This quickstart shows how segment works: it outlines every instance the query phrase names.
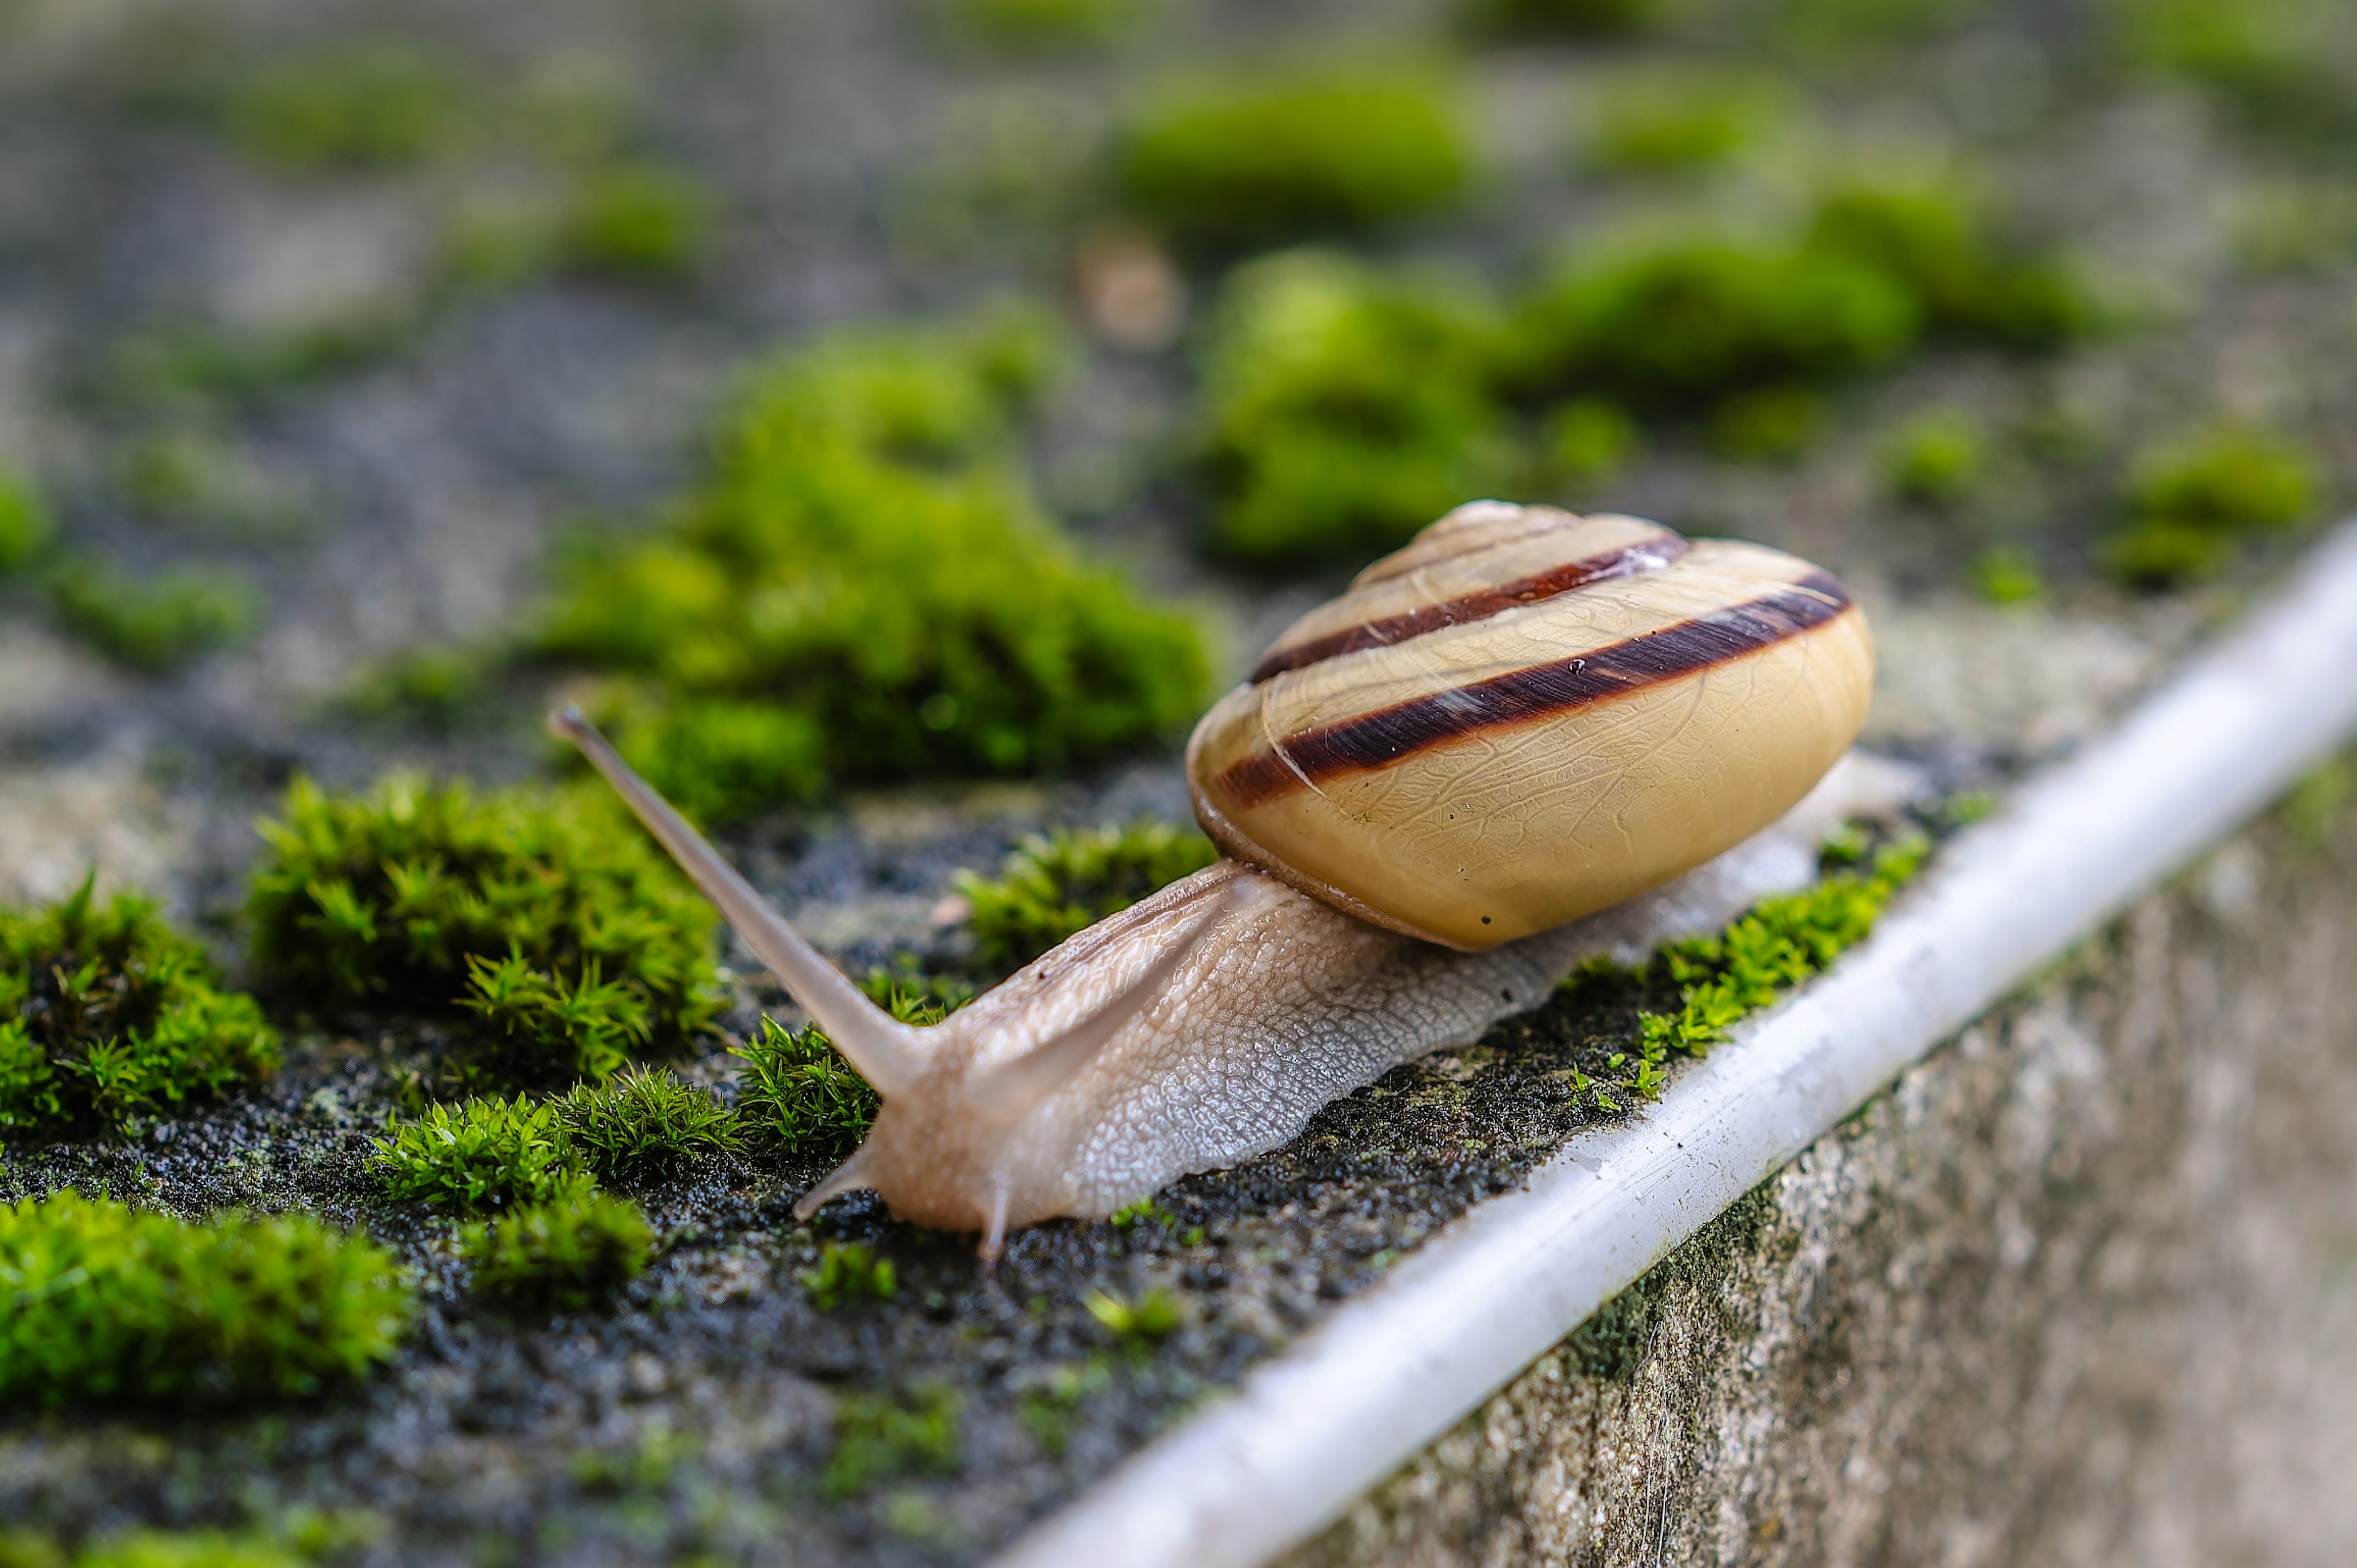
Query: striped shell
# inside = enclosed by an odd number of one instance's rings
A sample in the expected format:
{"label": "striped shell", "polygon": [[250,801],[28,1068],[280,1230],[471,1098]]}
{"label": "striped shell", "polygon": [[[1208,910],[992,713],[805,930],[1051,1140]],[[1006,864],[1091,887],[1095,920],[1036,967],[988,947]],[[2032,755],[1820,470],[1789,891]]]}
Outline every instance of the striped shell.
{"label": "striped shell", "polygon": [[1864,615],[1830,575],[1782,552],[1732,541],[1694,541],[1638,519],[1479,501],[1458,509],[1359,575],[1346,594],[1301,618],[1196,728],[1187,757],[1198,817],[1221,848],[1362,919],[1462,950],[1484,949],[1575,919],[1685,872],[1764,828],[1794,805],[1843,753],[1864,723],[1875,661]]}

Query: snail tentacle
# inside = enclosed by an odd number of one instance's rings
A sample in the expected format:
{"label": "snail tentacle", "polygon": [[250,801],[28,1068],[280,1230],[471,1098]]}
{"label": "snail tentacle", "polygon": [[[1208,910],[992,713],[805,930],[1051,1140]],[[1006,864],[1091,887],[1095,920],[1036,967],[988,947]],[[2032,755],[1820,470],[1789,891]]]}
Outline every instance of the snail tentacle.
{"label": "snail tentacle", "polygon": [[721,857],[691,824],[626,763],[601,733],[572,704],[551,713],[547,722],[552,734],[575,745],[621,797],[690,878],[720,908],[727,921],[880,1096],[888,1099],[907,1091],[925,1068],[915,1029],[892,1018],[825,960]]}

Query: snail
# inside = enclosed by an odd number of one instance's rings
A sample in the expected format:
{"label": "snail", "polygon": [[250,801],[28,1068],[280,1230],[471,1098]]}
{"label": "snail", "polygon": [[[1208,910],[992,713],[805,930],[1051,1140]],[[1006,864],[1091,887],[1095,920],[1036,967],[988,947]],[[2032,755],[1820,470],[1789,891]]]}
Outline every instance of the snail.
{"label": "snail", "polygon": [[1178,1178],[1281,1146],[1325,1103],[1430,1050],[1470,1042],[1500,1017],[1537,1006],[1577,961],[1603,950],[1634,960],[1663,940],[1719,927],[1764,893],[1805,883],[1825,832],[1893,785],[1865,761],[1835,768],[1865,720],[1874,658],[1863,615],[1832,576],[1789,554],[1745,542],[1694,541],[1635,518],[1477,501],[1452,511],[1294,624],[1197,726],[1185,757],[1196,811],[1223,858],[1068,940],[940,1024],[920,1029],[894,1021],[820,956],[572,709],[552,715],[881,1097],[867,1141],[796,1205],[800,1218],[852,1188],[875,1188],[898,1216],[931,1228],[977,1230],[988,1262],[1010,1229],[1056,1216],[1105,1216]]}

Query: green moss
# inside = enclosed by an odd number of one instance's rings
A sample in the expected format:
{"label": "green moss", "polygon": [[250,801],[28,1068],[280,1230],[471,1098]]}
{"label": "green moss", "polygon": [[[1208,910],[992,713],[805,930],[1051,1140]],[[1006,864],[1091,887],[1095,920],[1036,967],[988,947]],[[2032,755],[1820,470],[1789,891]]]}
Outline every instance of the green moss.
{"label": "green moss", "polygon": [[149,900],[125,892],[102,904],[93,897],[94,874],[70,897],[36,909],[0,910],[0,1138],[60,1134],[167,1115],[237,1085],[260,1080],[278,1064],[278,1041],[250,995],[219,989],[219,974],[198,944],[165,925]]}
{"label": "green moss", "polygon": [[741,1141],[732,1116],[710,1093],[655,1069],[628,1069],[607,1084],[580,1084],[554,1104],[558,1114],[586,1166],[601,1181],[622,1185],[642,1183],[674,1175],[706,1156],[736,1151]]}
{"label": "green moss", "polygon": [[196,566],[175,567],[149,575],[135,575],[97,556],[76,556],[60,563],[49,575],[48,587],[52,607],[65,630],[117,663],[151,675],[167,672],[203,654],[244,641],[257,630],[264,608],[260,589],[251,577],[231,568]]}
{"label": "green moss", "polygon": [[1743,154],[1776,128],[1791,111],[1787,94],[1773,79],[1730,69],[1701,65],[1650,69],[1620,75],[1604,84],[1589,118],[1584,149],[1588,163],[1613,173],[1657,175],[1692,172],[1719,166]]}
{"label": "green moss", "polygon": [[27,480],[0,468],[0,578],[26,567],[49,542],[55,534],[55,524],[38,491]]}
{"label": "green moss", "polygon": [[1083,1300],[1091,1316],[1127,1348],[1143,1349],[1164,1339],[1182,1325],[1184,1314],[1178,1298],[1166,1288],[1155,1285],[1133,1301],[1093,1290]]}
{"label": "green moss", "polygon": [[493,1221],[470,1223],[460,1234],[459,1251],[473,1266],[473,1287],[479,1294],[512,1311],[535,1314],[587,1311],[604,1302],[643,1273],[655,1240],[644,1216],[633,1203],[596,1193],[576,1193],[519,1208]]}
{"label": "green moss", "polygon": [[834,1418],[834,1446],[823,1479],[826,1491],[839,1498],[859,1495],[878,1481],[909,1474],[954,1474],[960,1460],[960,1418],[963,1402],[955,1391],[941,1384],[924,1384],[899,1396],[888,1393],[848,1393],[838,1399]]}
{"label": "green moss", "polygon": [[1880,454],[1884,485],[1897,497],[1931,505],[1947,505],[1962,499],[1982,481],[1987,462],[1986,435],[1981,422],[1966,411],[1953,408],[1932,408],[1913,415],[1896,431]]}
{"label": "green moss", "polygon": [[798,1275],[815,1307],[832,1312],[847,1301],[861,1299],[879,1301],[891,1300],[897,1293],[897,1273],[891,1262],[877,1256],[865,1242],[825,1243],[817,1267]]}
{"label": "green moss", "polygon": [[1054,339],[1035,317],[1007,314],[953,329],[857,332],[827,339],[759,371],[724,431],[716,472],[660,537],[633,544],[595,543],[571,564],[540,639],[548,653],[614,673],[598,705],[627,755],[687,810],[710,817],[749,814],[850,781],[1049,770],[1088,765],[1175,732],[1198,712],[1208,671],[1195,628],[1078,558],[1039,516],[1009,468],[1014,415],[1055,359]]}
{"label": "green moss", "polygon": [[2101,322],[2097,303],[2074,271],[2060,258],[2009,247],[1999,241],[1986,207],[1967,184],[1953,178],[1940,180],[1857,181],[1831,190],[1823,199],[1807,242],[1808,254],[1846,258],[1878,269],[1911,295],[1926,328],[2031,350],[2050,349],[2093,331]]}
{"label": "green moss", "polygon": [[968,923],[982,963],[994,971],[1011,972],[1067,938],[1165,886],[1211,864],[1218,856],[1208,840],[1192,829],[1143,820],[1119,828],[1061,830],[1029,836],[1003,862],[998,877],[985,879],[970,872],[960,874],[956,885],[974,908]]}
{"label": "green moss", "polygon": [[[112,1536],[83,1550],[70,1560],[71,1568],[302,1568],[315,1559],[264,1532],[198,1530],[182,1531],[136,1530]],[[56,1559],[59,1568],[66,1568],[68,1560],[61,1555]]]}
{"label": "green moss", "polygon": [[955,39],[998,50],[1028,54],[1066,54],[1099,48],[1115,40],[1139,20],[1145,9],[1141,0],[939,0],[942,24]]}
{"label": "green moss", "polygon": [[340,1236],[303,1217],[255,1219],[230,1214],[202,1227],[68,1193],[0,1208],[0,1250],[16,1305],[0,1318],[0,1404],[50,1407],[82,1402],[187,1404],[306,1396],[359,1378],[390,1354],[406,1322],[411,1296],[389,1253],[363,1240]]}
{"label": "green moss", "polygon": [[1550,474],[1560,483],[1580,489],[1592,489],[1609,483],[1620,475],[1642,448],[1643,436],[1641,427],[1624,408],[1608,399],[1584,398],[1559,403],[1544,416],[1542,427],[1542,448]]}
{"label": "green moss", "polygon": [[1753,463],[1787,463],[1796,460],[1817,437],[1826,420],[1822,395],[1804,386],[1784,385],[1757,389],[1727,398],[1713,413],[1709,434],[1714,451],[1731,461]]}
{"label": "green moss", "polygon": [[677,1049],[706,1026],[719,1005],[710,952],[717,917],[600,790],[476,792],[457,782],[436,788],[414,776],[393,775],[365,795],[329,795],[306,778],[290,786],[279,820],[260,824],[269,854],[253,879],[246,910],[257,964],[273,983],[315,1005],[391,1007],[424,1013],[472,1014],[483,1022],[470,1055],[481,1071],[519,1082],[551,1082],[610,1073],[635,1048]]}
{"label": "green moss", "polygon": [[1921,328],[1921,309],[1908,289],[1880,270],[1845,256],[1744,242],[1705,232],[1671,232],[1607,246],[1574,260],[1525,301],[1514,338],[1522,380],[1539,386],[1566,386],[1621,399],[1649,413],[1673,413],[1760,388],[1824,381],[1887,365],[1911,349]]}
{"label": "green moss", "polygon": [[2125,0],[2114,8],[2130,57],[2149,67],[2199,83],[2230,109],[2244,126],[2263,134],[2297,141],[2338,141],[2357,134],[2357,84],[2348,68],[2347,12],[2332,0],[2239,0],[2228,5],[2211,0]]}
{"label": "green moss", "polygon": [[335,701],[334,706],[350,716],[446,736],[455,734],[485,717],[491,703],[493,683],[505,659],[496,649],[463,647],[422,647],[363,666]]}
{"label": "green moss", "polygon": [[1167,92],[1130,126],[1119,153],[1121,189],[1136,215],[1178,237],[1222,245],[1250,245],[1323,231],[1361,229],[1441,210],[1461,197],[1473,173],[1474,154],[1456,97],[1447,87],[1425,76],[1373,70],[1232,80]]}
{"label": "green moss", "polygon": [[382,40],[345,43],[271,62],[254,70],[232,85],[223,104],[223,124],[241,153],[265,167],[286,173],[386,169],[414,165],[463,145],[472,123],[471,81],[451,60],[413,45]]}
{"label": "green moss", "polygon": [[1715,1300],[1726,1285],[1738,1262],[1757,1252],[1762,1235],[1778,1212],[1770,1180],[1752,1189],[1602,1307],[1570,1335],[1566,1348],[1585,1376],[1621,1383],[1631,1380],[1649,1357],[1664,1316],[1686,1303]]}
{"label": "green moss", "polygon": [[1617,37],[1643,30],[1661,18],[1665,9],[1663,0],[1466,0],[1465,11],[1469,20],[1480,28],[1513,35],[1589,38]]}
{"label": "green moss", "polygon": [[2229,426],[2151,447],[2136,458],[2127,482],[2127,521],[2105,546],[2104,565],[2115,578],[2131,585],[2161,589],[2213,576],[2229,565],[2250,536],[2290,530],[2312,521],[2321,501],[2321,476],[2316,459],[2304,446],[2278,435],[2247,427]]}
{"label": "green moss", "polygon": [[737,1111],[750,1137],[788,1151],[841,1155],[855,1147],[873,1121],[880,1103],[872,1089],[837,1054],[824,1034],[814,1026],[790,1031],[764,1015],[759,1032],[734,1050],[742,1061]]}
{"label": "green moss", "polygon": [[589,1187],[556,1106],[532,1103],[520,1094],[509,1101],[493,1097],[468,1100],[457,1106],[431,1105],[417,1119],[389,1128],[387,1135],[374,1140],[369,1166],[383,1194],[390,1198],[469,1212],[538,1204],[580,1196]]}
{"label": "green moss", "polygon": [[655,164],[628,164],[594,170],[576,194],[560,248],[566,262],[578,270],[631,280],[673,281],[694,274],[707,254],[717,215],[717,201],[706,183],[689,171]]}
{"label": "green moss", "polygon": [[1895,842],[1879,852],[1867,869],[1836,871],[1804,891],[1766,899],[1731,925],[1721,937],[1681,943],[1659,960],[1682,987],[1680,1009],[1640,1015],[1640,1057],[1625,1086],[1635,1095],[1657,1097],[1670,1051],[1699,1056],[1745,1017],[1772,1003],[1785,990],[1813,975],[1868,934],[1887,902],[1921,867],[1930,852],[1930,840],[1916,835]]}
{"label": "green moss", "polygon": [[305,522],[292,498],[239,448],[217,437],[185,429],[159,434],[135,443],[125,455],[119,472],[124,499],[148,520],[191,532],[249,542],[282,541],[301,534]]}
{"label": "green moss", "polygon": [[1512,488],[1520,461],[1505,415],[1488,386],[1496,327],[1480,298],[1445,284],[1392,276],[1329,252],[1295,252],[1259,261],[1233,274],[1222,298],[1205,365],[1205,473],[1218,501],[1213,542],[1234,559],[1265,564],[1323,558],[1356,560],[1394,546],[1460,500]]}
{"label": "green moss", "polygon": [[1048,1457],[1061,1458],[1068,1447],[1082,1401],[1111,1385],[1110,1369],[1103,1358],[1093,1358],[1084,1365],[1057,1364],[1048,1369],[1039,1381],[1017,1396],[1017,1417]]}
{"label": "green moss", "polygon": [[403,312],[388,308],[353,315],[348,318],[283,329],[232,328],[198,321],[169,321],[139,328],[117,339],[87,381],[86,393],[106,412],[139,415],[216,416],[225,409],[264,403],[333,375],[381,360],[411,338],[417,321]]}
{"label": "green moss", "polygon": [[2044,577],[2034,556],[2020,547],[1996,547],[1975,558],[1969,575],[1975,592],[1985,602],[2002,607],[2029,604],[2043,596],[2045,590]]}

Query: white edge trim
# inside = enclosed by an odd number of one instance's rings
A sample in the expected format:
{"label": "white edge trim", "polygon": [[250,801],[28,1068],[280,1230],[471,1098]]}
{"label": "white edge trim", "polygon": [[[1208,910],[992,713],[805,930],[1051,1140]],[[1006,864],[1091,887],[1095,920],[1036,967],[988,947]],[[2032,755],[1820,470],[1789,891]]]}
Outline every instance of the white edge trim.
{"label": "white edge trim", "polygon": [[2357,521],[2341,527],[2296,567],[2292,585],[2142,704],[2122,727],[2015,793],[1996,817],[1957,836],[1860,948],[1675,1080],[1639,1122],[1576,1136],[1516,1190],[1474,1207],[1371,1289],[1248,1376],[1239,1392],[1146,1446],[1000,1555],[996,1568],[1240,1568],[1263,1563],[1324,1528],[1697,1230],[1932,1048],[2144,891],[2243,823],[2357,732]]}

